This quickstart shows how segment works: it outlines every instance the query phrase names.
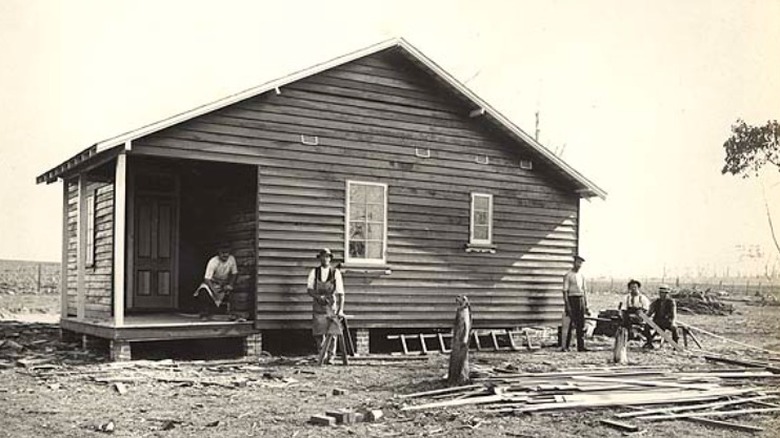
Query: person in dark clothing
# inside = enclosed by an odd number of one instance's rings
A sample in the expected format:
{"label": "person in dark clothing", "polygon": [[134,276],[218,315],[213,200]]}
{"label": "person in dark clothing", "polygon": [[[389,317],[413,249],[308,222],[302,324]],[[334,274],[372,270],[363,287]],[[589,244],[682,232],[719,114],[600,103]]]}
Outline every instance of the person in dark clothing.
{"label": "person in dark clothing", "polygon": [[[587,298],[587,284],[585,278],[580,270],[585,259],[578,255],[574,259],[573,268],[563,277],[563,296],[566,315],[570,317],[576,331],[577,345],[577,351],[588,351],[584,343],[584,332],[585,314],[588,313]],[[570,343],[570,331],[564,328],[564,351],[567,351]]]}
{"label": "person in dark clothing", "polygon": [[[654,301],[650,306],[648,314],[656,325],[663,330],[671,331],[672,338],[674,342],[679,342],[679,337],[676,324],[677,309],[675,300],[669,297],[670,288],[666,285],[661,285],[658,290],[659,294],[659,298]],[[652,342],[655,336],[651,333],[647,340],[647,347],[652,349]]]}

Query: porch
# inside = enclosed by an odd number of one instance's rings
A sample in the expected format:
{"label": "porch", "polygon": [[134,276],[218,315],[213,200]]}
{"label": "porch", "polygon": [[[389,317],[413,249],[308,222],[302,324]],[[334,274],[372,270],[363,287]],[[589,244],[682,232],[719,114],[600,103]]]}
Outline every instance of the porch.
{"label": "porch", "polygon": [[179,340],[241,338],[244,343],[244,354],[250,355],[259,353],[261,349],[261,338],[252,321],[247,321],[242,319],[232,320],[226,315],[217,315],[208,320],[202,320],[196,314],[170,313],[142,314],[125,315],[123,324],[117,326],[114,320],[81,320],[71,317],[63,317],[59,322],[64,337],[80,335],[84,347],[88,349],[93,337],[108,340],[111,360],[131,360],[133,343]]}

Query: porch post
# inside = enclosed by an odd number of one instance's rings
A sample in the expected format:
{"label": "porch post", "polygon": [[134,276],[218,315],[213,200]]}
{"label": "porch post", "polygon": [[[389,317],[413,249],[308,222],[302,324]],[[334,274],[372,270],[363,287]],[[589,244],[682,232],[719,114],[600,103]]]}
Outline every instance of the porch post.
{"label": "porch post", "polygon": [[62,250],[60,274],[61,311],[61,319],[67,318],[68,314],[67,277],[68,275],[68,249],[69,239],[68,218],[69,182],[67,179],[63,179],[63,192],[62,245]]}
{"label": "porch post", "polygon": [[83,320],[85,316],[86,287],[85,282],[85,270],[86,220],[86,199],[87,179],[86,174],[82,173],[78,177],[78,193],[77,226],[77,288],[76,307],[77,319]]}
{"label": "porch post", "polygon": [[114,243],[114,257],[113,270],[114,274],[113,283],[113,301],[114,327],[124,326],[125,295],[125,258],[126,250],[125,246],[126,234],[126,195],[127,191],[126,180],[127,170],[126,155],[123,150],[117,157],[114,185],[114,229],[113,233]]}

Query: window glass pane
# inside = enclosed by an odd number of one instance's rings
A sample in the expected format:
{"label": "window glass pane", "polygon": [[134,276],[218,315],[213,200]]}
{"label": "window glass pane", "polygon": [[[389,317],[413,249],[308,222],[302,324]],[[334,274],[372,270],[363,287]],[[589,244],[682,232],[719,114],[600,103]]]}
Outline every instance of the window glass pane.
{"label": "window glass pane", "polygon": [[366,208],[364,204],[354,204],[354,203],[350,205],[350,220],[365,220],[366,214]]}
{"label": "window glass pane", "polygon": [[489,208],[489,197],[483,196],[475,196],[474,199],[474,206],[475,210],[488,210]]}
{"label": "window glass pane", "polygon": [[488,225],[488,212],[484,211],[475,211],[474,214],[474,223],[475,227],[480,225],[485,226],[483,225]]}
{"label": "window glass pane", "polygon": [[350,201],[353,205],[356,204],[361,204],[365,203],[366,199],[366,186],[358,184],[350,184]]}
{"label": "window glass pane", "polygon": [[367,223],[368,229],[367,227],[368,232],[367,235],[368,239],[375,240],[382,240],[383,238],[384,224],[380,222],[378,223]]}
{"label": "window glass pane", "polygon": [[383,215],[384,217],[384,205],[381,204],[377,205],[367,205],[366,220],[374,222],[379,222],[384,220]]}
{"label": "window glass pane", "polygon": [[366,226],[364,222],[350,222],[350,240],[364,240],[366,237],[365,230],[365,226]]}
{"label": "window glass pane", "polygon": [[365,247],[365,243],[362,241],[350,241],[349,246],[349,251],[350,257],[357,258],[366,258]]}
{"label": "window glass pane", "polygon": [[486,226],[476,226],[475,224],[474,229],[474,239],[479,240],[488,240],[489,238],[489,228]]}
{"label": "window glass pane", "polygon": [[367,258],[374,259],[382,259],[382,246],[383,246],[381,241],[370,241],[366,243],[367,247]]}
{"label": "window glass pane", "polygon": [[380,204],[384,202],[383,196],[384,188],[383,186],[375,186],[365,186],[367,189],[367,201],[371,203],[380,203]]}

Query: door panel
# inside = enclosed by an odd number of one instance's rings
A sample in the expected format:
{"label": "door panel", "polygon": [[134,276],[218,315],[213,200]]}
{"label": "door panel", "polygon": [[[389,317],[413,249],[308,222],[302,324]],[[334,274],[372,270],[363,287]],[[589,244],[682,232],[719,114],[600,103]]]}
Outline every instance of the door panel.
{"label": "door panel", "polygon": [[136,284],[133,293],[133,307],[145,309],[170,309],[174,307],[174,272],[175,262],[174,257],[176,217],[175,199],[167,196],[137,196],[135,200],[136,216],[135,230],[136,236],[135,241],[136,247],[134,253],[134,267]]}

